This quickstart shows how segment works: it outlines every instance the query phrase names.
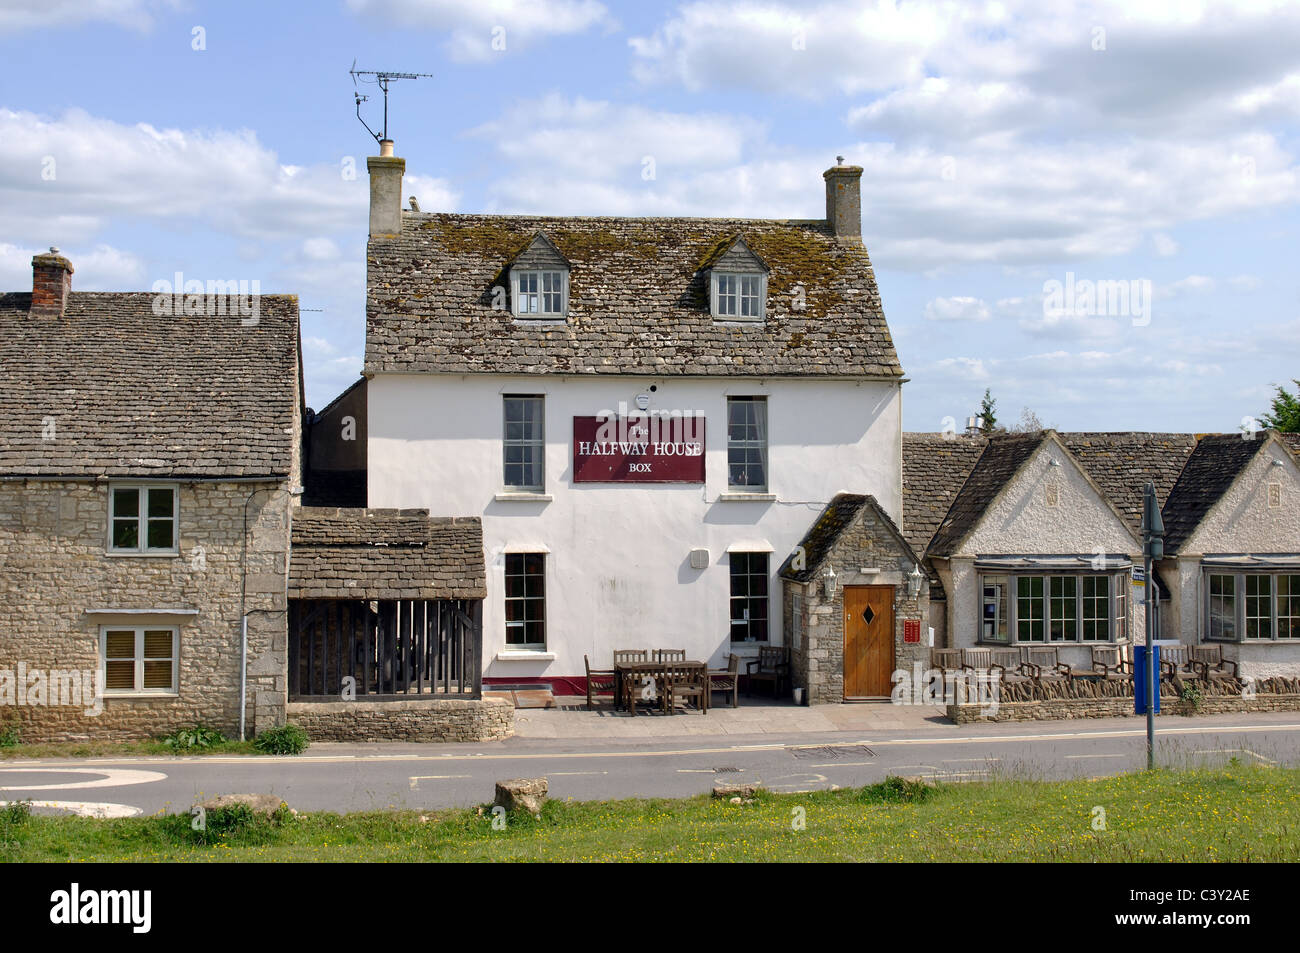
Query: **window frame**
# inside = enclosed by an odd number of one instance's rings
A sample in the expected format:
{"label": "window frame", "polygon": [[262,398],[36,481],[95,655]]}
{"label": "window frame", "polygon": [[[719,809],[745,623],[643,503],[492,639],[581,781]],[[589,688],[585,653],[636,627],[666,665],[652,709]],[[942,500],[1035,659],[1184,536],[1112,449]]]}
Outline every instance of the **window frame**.
{"label": "window frame", "polygon": [[[511,310],[514,317],[521,320],[536,321],[558,321],[567,319],[569,308],[569,272],[561,268],[527,268],[525,269],[511,269]],[[556,311],[544,310],[547,295],[560,295],[560,309]],[[536,297],[538,310],[528,311],[520,309],[526,296]],[[523,278],[536,279],[536,291],[522,292],[521,287]],[[558,276],[560,287],[558,291],[545,289],[548,276]]]}
{"label": "window frame", "polygon": [[[1126,593],[1131,570],[1096,572],[1027,571],[1011,572],[991,568],[976,571],[980,611],[976,636],[976,645],[1017,646],[1078,646],[1123,644],[1127,642],[1129,601]],[[1104,627],[1105,638],[1087,638],[1085,633],[1089,625]],[[1105,595],[1085,594],[1087,590],[1096,588],[1089,581],[1105,581]],[[985,610],[994,605],[994,637],[985,634],[990,617]],[[1073,597],[1062,594],[1068,588],[1063,582],[1058,586],[1053,582],[1059,579],[1073,579]],[[1041,636],[1037,639],[1021,637],[1022,622]],[[1056,621],[1064,622],[1059,631],[1072,634],[1069,638],[1052,638]],[[990,595],[988,589],[1002,586],[1001,599]],[[1032,580],[1041,580],[1041,592],[1034,594]],[[1022,605],[1027,600],[1034,611],[1026,617]],[[1022,595],[1022,581],[1027,582],[1029,591]],[[1090,611],[1100,614],[1091,617],[1085,609],[1086,602]]]}
{"label": "window frame", "polygon": [[[101,625],[99,635],[99,669],[102,691],[105,696],[122,697],[174,697],[179,695],[180,643],[179,627],[174,625],[144,624],[140,625]],[[134,643],[132,660],[134,664],[133,689],[112,689],[108,687],[107,667],[109,660],[107,653],[109,633],[133,632]],[[171,663],[171,684],[169,688],[144,687],[144,666],[147,661],[164,661],[162,657],[144,655],[144,640],[146,632],[168,632],[171,636],[171,655],[165,660]],[[125,661],[124,657],[115,657],[112,661]]]}
{"label": "window frame", "polygon": [[[771,645],[771,554],[767,552],[731,552],[728,556],[728,602],[729,644],[734,645],[752,644]],[[752,635],[757,622],[762,624],[762,637],[736,639],[737,626],[744,626],[747,635]],[[752,593],[748,580],[763,579],[763,592],[760,596]],[[740,595],[735,594],[736,582],[738,575],[746,580],[746,592]],[[763,614],[761,618],[750,616],[750,610],[759,605],[763,606]],[[762,559],[762,572],[755,572],[751,561],[757,557]],[[737,602],[744,602],[743,619],[736,616]],[[737,557],[744,557],[744,572],[738,572]]]}
{"label": "window frame", "polygon": [[[762,323],[766,319],[767,275],[761,272],[715,270],[710,274],[710,311],[714,320],[747,324]],[[748,300],[753,300],[756,314],[744,315],[744,303]],[[723,299],[731,299],[735,309],[733,312],[724,312]],[[751,280],[756,284],[752,293],[746,293],[744,284]],[[734,283],[734,290],[723,292],[723,282]]]}
{"label": "window frame", "polygon": [[[157,483],[134,481],[113,481],[108,484],[107,533],[106,549],[110,555],[133,556],[160,556],[179,555],[179,517],[180,485],[176,483]],[[172,545],[168,547],[148,547],[149,499],[152,491],[169,490],[172,495],[172,511],[169,519],[172,527]],[[136,523],[137,545],[133,547],[118,547],[115,543],[115,524],[120,520],[127,520],[133,518],[116,516],[116,493],[126,490],[137,491],[137,512],[134,518]]]}
{"label": "window frame", "polygon": [[[726,478],[728,493],[746,492],[761,494],[768,493],[770,484],[769,460],[770,430],[767,395],[727,395],[726,400],[727,444]],[[752,425],[761,429],[762,439],[734,439],[732,433],[732,405],[762,406],[761,421],[756,418]],[[747,452],[758,449],[760,457],[759,464],[762,469],[762,484],[733,482],[733,465],[745,466],[747,474],[753,463],[746,459],[742,464],[733,464],[732,457],[733,451]]]}
{"label": "window frame", "polygon": [[[1300,568],[1277,569],[1266,572],[1228,571],[1207,568],[1202,571],[1201,638],[1202,642],[1220,644],[1300,644]],[[1216,614],[1214,610],[1215,589],[1215,579],[1233,580],[1232,637],[1215,634]],[[1268,621],[1269,632],[1267,636],[1249,635],[1250,622],[1261,620]],[[1268,593],[1250,593],[1250,579],[1268,579]],[[1267,600],[1267,616],[1258,614],[1259,600]]]}
{"label": "window frame", "polygon": [[[502,394],[502,486],[506,492],[519,493],[544,494],[546,485],[546,425],[546,403],[544,394]],[[537,420],[539,433],[537,437],[512,438],[508,436],[510,423],[509,408],[511,401],[536,401],[538,408]],[[521,483],[513,484],[509,481],[510,467],[525,467],[530,464],[509,461],[509,451],[513,448],[533,448],[537,454],[538,482],[534,484]]]}
{"label": "window frame", "polygon": [[[545,552],[511,552],[504,555],[503,614],[506,651],[534,652],[545,653],[547,649],[547,561]],[[540,625],[542,635],[540,643],[527,641],[529,622]],[[523,595],[511,596],[509,581],[513,575],[523,579]],[[523,619],[511,621],[509,607],[512,602],[522,603]],[[525,641],[511,642],[511,627],[523,627]],[[540,595],[529,595],[529,578],[540,579]],[[539,561],[540,572],[529,573],[528,562],[531,557]],[[540,604],[540,617],[533,618],[528,611],[530,603]],[[510,564],[513,559],[521,560],[522,572],[512,573]]]}

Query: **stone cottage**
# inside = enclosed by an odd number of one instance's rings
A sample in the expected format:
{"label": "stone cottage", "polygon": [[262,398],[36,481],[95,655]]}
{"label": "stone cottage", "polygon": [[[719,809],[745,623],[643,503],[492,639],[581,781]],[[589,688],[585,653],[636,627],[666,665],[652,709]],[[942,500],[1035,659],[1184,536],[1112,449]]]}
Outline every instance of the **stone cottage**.
{"label": "stone cottage", "polygon": [[301,400],[297,298],[290,296],[193,295],[177,301],[149,293],[89,293],[72,291],[72,263],[54,250],[33,258],[33,292],[0,294],[0,576],[0,722],[17,722],[24,741],[143,738],[195,723],[248,734],[283,720],[286,697],[286,592],[292,495],[300,482]]}

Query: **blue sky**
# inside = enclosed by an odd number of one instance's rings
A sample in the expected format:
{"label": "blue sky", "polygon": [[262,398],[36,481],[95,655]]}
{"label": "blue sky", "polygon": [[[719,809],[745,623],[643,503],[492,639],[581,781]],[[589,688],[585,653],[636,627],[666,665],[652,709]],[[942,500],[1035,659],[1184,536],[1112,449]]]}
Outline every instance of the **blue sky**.
{"label": "blue sky", "polygon": [[[584,0],[361,0],[313,4],[123,0],[0,0],[0,288],[28,288],[32,253],[56,244],[74,261],[78,290],[143,290],[181,270],[187,278],[259,280],[264,291],[300,294],[303,316],[308,402],[319,408],[358,375],[364,339],[365,158],[375,147],[354,116],[349,65],[433,73],[433,77],[394,85],[389,126],[422,209],[567,214],[727,215],[814,218],[825,212],[821,173],[839,154],[862,167],[864,234],[909,384],[905,391],[905,427],[934,431],[973,412],[987,386],[1008,425],[1027,407],[1058,429],[1227,431],[1266,408],[1273,385],[1300,376],[1300,281],[1294,265],[1300,221],[1300,5],[1265,3],[998,3],[700,2],[665,5]],[[1064,314],[1044,311],[1044,290],[1067,277],[1150,288],[1150,312],[1136,319],[1111,307]],[[373,126],[380,116],[377,96],[363,107]]]}

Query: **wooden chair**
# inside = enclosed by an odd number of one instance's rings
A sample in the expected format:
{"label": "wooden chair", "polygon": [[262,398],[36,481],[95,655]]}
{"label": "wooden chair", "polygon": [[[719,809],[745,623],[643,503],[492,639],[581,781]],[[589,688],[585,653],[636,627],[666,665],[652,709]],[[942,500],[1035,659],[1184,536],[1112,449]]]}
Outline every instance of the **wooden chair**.
{"label": "wooden chair", "polygon": [[748,697],[752,693],[755,682],[772,683],[774,699],[780,697],[783,687],[788,683],[790,666],[787,650],[783,647],[762,646],[759,650],[759,658],[746,661],[747,688],[746,693]]}
{"label": "wooden chair", "polygon": [[[731,692],[731,707],[738,708],[739,665],[740,657],[732,653],[728,658],[727,668],[723,670],[709,670],[707,674],[710,684],[710,694],[716,691]],[[710,707],[713,702],[710,696]]]}
{"label": "wooden chair", "polygon": [[[621,704],[631,716],[636,714],[638,702],[646,702],[651,705],[666,708],[667,681],[663,672],[639,672],[626,675],[622,680],[621,691],[622,695]],[[653,686],[652,697],[646,697],[642,694],[648,686]]]}
{"label": "wooden chair", "polygon": [[1197,670],[1191,661],[1190,646],[1184,644],[1169,646],[1159,646],[1161,673],[1163,677],[1174,679],[1179,676],[1197,676]]}
{"label": "wooden chair", "polygon": [[607,697],[612,701],[615,696],[616,673],[612,670],[591,670],[588,657],[584,653],[584,664],[586,671],[586,706],[588,710],[592,710],[594,700],[598,697]]}
{"label": "wooden chair", "polygon": [[1133,669],[1131,661],[1125,658],[1123,650],[1120,646],[1093,646],[1091,650],[1092,654],[1092,669],[1104,679],[1109,680],[1121,680],[1133,678]]}
{"label": "wooden chair", "polygon": [[696,708],[703,713],[707,713],[709,701],[709,679],[706,668],[700,665],[688,665],[674,664],[670,662],[664,667],[662,700],[664,713],[672,714],[680,703],[684,706],[687,701],[694,699]]}
{"label": "wooden chair", "polygon": [[962,649],[952,648],[930,648],[930,668],[938,670],[946,678],[948,674],[961,671],[963,667]]}
{"label": "wooden chair", "polygon": [[1069,666],[1060,661],[1058,649],[1054,647],[1022,646],[1022,668],[1028,676],[1040,682],[1063,679],[1070,680],[1074,677]]}
{"label": "wooden chair", "polygon": [[615,665],[622,664],[649,661],[647,650],[613,650],[613,661]]}
{"label": "wooden chair", "polygon": [[1200,677],[1207,681],[1215,679],[1239,678],[1239,669],[1237,661],[1223,657],[1223,646],[1216,645],[1188,646],[1189,663],[1198,673]]}
{"label": "wooden chair", "polygon": [[653,651],[652,656],[652,660],[658,662],[673,662],[686,660],[686,649],[658,649]]}
{"label": "wooden chair", "polygon": [[1025,671],[1021,652],[1018,647],[990,648],[991,667],[999,673],[999,678],[1003,684],[1019,684],[1030,681],[1031,677]]}

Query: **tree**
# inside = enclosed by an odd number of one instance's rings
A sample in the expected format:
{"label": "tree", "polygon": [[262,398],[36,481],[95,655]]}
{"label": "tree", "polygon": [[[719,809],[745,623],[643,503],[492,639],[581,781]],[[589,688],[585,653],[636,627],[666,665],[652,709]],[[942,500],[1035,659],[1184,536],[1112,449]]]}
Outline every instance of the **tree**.
{"label": "tree", "polygon": [[1286,432],[1300,432],[1300,378],[1292,382],[1297,385],[1297,392],[1293,394],[1280,385],[1276,386],[1276,392],[1271,402],[1270,411],[1260,416],[1261,427]]}
{"label": "tree", "polygon": [[982,434],[991,435],[997,430],[996,399],[992,398],[990,389],[986,388],[986,392],[982,399],[980,412],[978,416],[980,423],[979,428]]}
{"label": "tree", "polygon": [[1045,429],[1041,420],[1033,410],[1027,407],[1023,407],[1021,413],[1019,423],[1009,429],[1014,433],[1033,433]]}

